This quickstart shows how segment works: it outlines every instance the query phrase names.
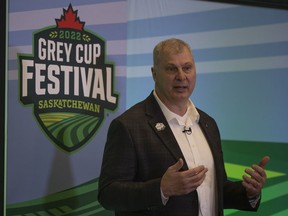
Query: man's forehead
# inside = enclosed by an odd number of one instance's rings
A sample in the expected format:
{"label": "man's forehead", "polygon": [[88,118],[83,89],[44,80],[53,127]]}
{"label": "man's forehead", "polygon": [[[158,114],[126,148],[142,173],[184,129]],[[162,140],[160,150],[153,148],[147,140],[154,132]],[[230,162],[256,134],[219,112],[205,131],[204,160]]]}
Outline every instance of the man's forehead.
{"label": "man's forehead", "polygon": [[167,53],[167,55],[163,55],[159,60],[160,60],[159,62],[166,64],[173,64],[182,62],[181,63],[181,64],[188,63],[194,63],[193,57],[190,52],[182,52],[180,53],[174,53],[176,54],[171,53]]}
{"label": "man's forehead", "polygon": [[161,55],[161,53],[165,55],[172,54],[170,55],[174,55],[189,52],[187,53],[191,53],[191,50],[187,47],[183,46],[181,47],[177,47],[169,46],[171,47],[167,47],[163,48],[163,49],[160,53]]}

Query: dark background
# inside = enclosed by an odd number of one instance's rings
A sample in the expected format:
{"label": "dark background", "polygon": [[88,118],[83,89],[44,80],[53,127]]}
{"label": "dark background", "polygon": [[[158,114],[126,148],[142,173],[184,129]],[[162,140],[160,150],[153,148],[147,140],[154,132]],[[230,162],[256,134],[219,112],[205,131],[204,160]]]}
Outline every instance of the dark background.
{"label": "dark background", "polygon": [[274,8],[283,9],[288,9],[288,0],[206,0],[204,1],[217,2],[227,3],[236,4],[247,5],[251,6],[264,7]]}

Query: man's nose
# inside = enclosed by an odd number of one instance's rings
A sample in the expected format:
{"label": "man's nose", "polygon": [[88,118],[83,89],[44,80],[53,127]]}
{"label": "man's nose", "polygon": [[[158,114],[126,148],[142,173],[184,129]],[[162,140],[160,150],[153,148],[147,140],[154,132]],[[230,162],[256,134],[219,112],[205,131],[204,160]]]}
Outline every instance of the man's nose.
{"label": "man's nose", "polygon": [[186,79],[186,75],[184,71],[183,72],[182,68],[178,68],[176,78],[178,80],[182,80]]}

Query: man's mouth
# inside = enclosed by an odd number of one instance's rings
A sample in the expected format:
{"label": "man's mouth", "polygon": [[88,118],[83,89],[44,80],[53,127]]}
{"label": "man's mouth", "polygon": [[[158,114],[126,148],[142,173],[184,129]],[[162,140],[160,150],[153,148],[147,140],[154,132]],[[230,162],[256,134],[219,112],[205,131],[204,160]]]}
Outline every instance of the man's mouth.
{"label": "man's mouth", "polygon": [[184,86],[176,86],[173,88],[178,89],[186,89],[188,87]]}

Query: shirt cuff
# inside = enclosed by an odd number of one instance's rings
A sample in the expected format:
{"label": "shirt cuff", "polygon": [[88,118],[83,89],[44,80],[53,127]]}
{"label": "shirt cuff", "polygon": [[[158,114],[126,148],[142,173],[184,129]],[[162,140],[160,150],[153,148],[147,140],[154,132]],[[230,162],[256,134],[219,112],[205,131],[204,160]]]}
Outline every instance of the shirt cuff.
{"label": "shirt cuff", "polygon": [[249,202],[251,206],[251,207],[255,208],[260,199],[260,195],[255,196],[257,197],[251,198],[250,197]]}
{"label": "shirt cuff", "polygon": [[161,187],[160,189],[161,193],[161,197],[163,205],[166,205],[169,199],[169,197],[166,197],[163,192]]}

